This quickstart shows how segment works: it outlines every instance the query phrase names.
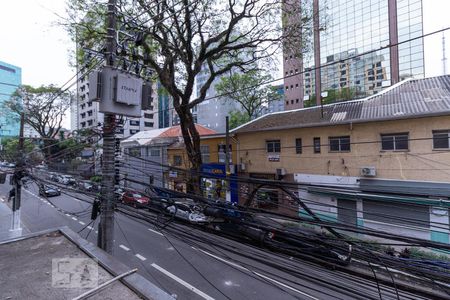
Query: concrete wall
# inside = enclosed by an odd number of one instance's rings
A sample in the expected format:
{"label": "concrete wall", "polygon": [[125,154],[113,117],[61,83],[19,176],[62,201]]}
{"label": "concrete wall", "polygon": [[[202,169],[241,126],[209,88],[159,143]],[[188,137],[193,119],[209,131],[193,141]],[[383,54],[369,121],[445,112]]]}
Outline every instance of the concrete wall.
{"label": "concrete wall", "polygon": [[[362,124],[328,126],[322,127],[253,132],[235,134],[240,144],[238,158],[244,164],[248,173],[275,173],[277,168],[285,168],[288,174],[299,173],[344,176],[360,176],[361,167],[372,166],[376,168],[376,178],[407,180],[450,181],[450,150],[433,150],[432,131],[450,129],[450,116],[440,117],[424,118],[378,122],[373,122]],[[409,151],[381,151],[380,134],[409,132]],[[329,152],[328,137],[350,135],[352,145],[350,152]],[[280,162],[269,162],[265,141],[279,139],[281,143]],[[321,154],[314,154],[312,145],[314,137],[321,137]],[[295,138],[302,138],[303,148],[303,154],[295,154]]]}

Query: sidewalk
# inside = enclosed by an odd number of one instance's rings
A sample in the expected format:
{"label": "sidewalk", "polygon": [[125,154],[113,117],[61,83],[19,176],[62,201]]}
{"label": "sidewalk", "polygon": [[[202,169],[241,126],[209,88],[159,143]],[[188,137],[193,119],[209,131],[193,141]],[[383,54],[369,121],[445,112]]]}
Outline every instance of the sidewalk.
{"label": "sidewalk", "polygon": [[8,206],[6,201],[7,201],[4,197],[0,196],[0,241],[1,241],[18,237],[25,234],[30,233],[27,229],[22,226],[22,230],[16,231],[10,231],[11,225],[12,211],[9,206]]}

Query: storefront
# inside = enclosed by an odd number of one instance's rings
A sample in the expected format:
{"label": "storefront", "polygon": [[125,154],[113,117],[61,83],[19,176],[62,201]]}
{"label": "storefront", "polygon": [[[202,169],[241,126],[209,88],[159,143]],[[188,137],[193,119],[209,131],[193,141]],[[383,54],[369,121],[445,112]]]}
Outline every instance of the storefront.
{"label": "storefront", "polygon": [[[228,187],[227,188],[228,183],[226,179],[226,168],[225,164],[210,163],[208,164],[202,164],[202,175],[204,175],[201,180],[203,193],[206,198],[226,200],[226,194]],[[238,187],[235,174],[231,174],[229,179],[230,185],[229,187],[230,191],[230,202],[238,204]]]}

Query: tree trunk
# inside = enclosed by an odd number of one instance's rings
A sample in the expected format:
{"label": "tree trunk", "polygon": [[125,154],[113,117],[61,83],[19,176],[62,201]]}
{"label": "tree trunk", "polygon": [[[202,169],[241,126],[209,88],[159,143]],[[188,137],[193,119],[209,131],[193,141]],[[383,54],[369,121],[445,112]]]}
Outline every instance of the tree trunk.
{"label": "tree trunk", "polygon": [[191,168],[190,166],[191,173],[188,179],[187,184],[187,193],[193,193],[197,195],[201,195],[201,179],[200,175],[201,171],[202,159],[200,149],[200,137],[195,125],[192,114],[189,109],[180,108],[176,109],[179,116],[181,129],[188,157],[191,163]]}

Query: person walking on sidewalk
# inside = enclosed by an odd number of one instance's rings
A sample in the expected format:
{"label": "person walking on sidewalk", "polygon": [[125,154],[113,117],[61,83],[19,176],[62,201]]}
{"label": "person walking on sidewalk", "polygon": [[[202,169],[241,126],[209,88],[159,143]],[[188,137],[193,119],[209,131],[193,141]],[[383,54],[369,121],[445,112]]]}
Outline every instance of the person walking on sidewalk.
{"label": "person walking on sidewalk", "polygon": [[8,199],[8,201],[9,203],[12,198],[13,197],[15,197],[15,188],[13,187],[9,192]]}

